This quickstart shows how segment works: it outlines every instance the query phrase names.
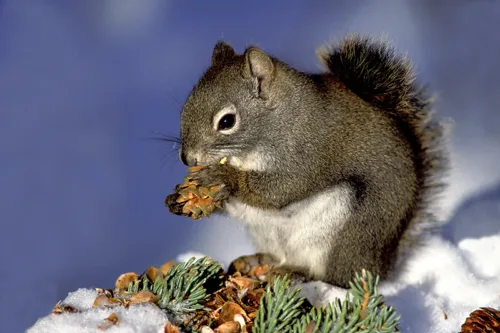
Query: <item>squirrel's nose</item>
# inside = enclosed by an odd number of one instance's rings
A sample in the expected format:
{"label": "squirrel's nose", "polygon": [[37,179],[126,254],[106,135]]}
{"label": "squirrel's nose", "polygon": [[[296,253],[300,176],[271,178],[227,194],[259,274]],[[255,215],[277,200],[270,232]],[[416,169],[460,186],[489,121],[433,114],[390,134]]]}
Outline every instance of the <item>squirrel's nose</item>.
{"label": "squirrel's nose", "polygon": [[196,159],[190,158],[186,154],[184,149],[181,149],[179,153],[180,160],[181,160],[184,165],[188,166],[192,166],[196,165]]}
{"label": "squirrel's nose", "polygon": [[184,150],[181,149],[179,153],[179,157],[181,161],[184,165],[188,165],[187,158],[185,153]]}

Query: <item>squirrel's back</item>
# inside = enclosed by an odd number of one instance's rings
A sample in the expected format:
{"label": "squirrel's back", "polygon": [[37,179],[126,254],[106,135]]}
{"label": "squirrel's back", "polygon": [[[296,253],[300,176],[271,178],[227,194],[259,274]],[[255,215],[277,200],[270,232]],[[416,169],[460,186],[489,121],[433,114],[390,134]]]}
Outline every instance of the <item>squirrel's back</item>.
{"label": "squirrel's back", "polygon": [[447,168],[447,160],[443,151],[443,126],[432,118],[431,99],[426,95],[425,90],[416,83],[414,70],[410,61],[404,57],[398,55],[393,48],[383,42],[353,34],[344,38],[342,42],[335,47],[324,47],[318,51],[318,57],[336,79],[361,98],[372,105],[392,119],[410,147],[417,177],[416,201],[411,216],[407,216],[406,221],[402,221],[404,235],[399,243],[417,242],[422,229],[431,229],[438,226],[431,208],[443,186],[442,177]]}

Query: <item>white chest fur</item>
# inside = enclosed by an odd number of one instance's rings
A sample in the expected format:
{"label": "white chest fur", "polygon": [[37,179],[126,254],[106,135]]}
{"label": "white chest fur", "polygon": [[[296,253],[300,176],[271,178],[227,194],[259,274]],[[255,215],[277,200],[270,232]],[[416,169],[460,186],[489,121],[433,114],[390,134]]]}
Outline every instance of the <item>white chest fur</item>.
{"label": "white chest fur", "polygon": [[232,217],[242,221],[253,237],[254,243],[258,251],[272,254],[281,260],[281,264],[292,265],[309,269],[310,274],[319,278],[324,275],[328,257],[328,253],[335,241],[335,236],[350,216],[352,193],[352,189],[347,184],[336,186],[315,196],[292,204],[279,211],[265,210],[247,205],[234,198],[230,199],[226,205],[226,210]]}

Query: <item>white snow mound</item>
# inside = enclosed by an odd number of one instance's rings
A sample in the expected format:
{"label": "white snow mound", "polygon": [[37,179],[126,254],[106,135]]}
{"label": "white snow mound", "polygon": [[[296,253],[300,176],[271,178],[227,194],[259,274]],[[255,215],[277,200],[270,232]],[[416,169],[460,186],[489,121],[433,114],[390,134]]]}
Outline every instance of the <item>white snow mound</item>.
{"label": "white snow mound", "polygon": [[26,333],[93,333],[100,332],[97,327],[104,324],[104,319],[114,312],[118,317],[119,323],[106,329],[102,332],[111,333],[163,333],[165,324],[169,321],[166,314],[153,304],[133,304],[128,308],[121,306],[107,309],[97,308],[92,308],[92,304],[97,296],[97,292],[92,289],[78,289],[77,291],[70,293],[62,303],[70,305],[83,312],[75,313],[51,314],[38,320],[33,327],[27,330]]}

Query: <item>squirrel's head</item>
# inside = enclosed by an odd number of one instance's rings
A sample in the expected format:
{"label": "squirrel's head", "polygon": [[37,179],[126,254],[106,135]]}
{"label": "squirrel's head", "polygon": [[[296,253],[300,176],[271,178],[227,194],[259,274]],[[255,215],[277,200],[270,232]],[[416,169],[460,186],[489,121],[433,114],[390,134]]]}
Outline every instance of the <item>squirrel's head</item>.
{"label": "squirrel's head", "polygon": [[265,132],[271,129],[269,122],[272,118],[274,101],[277,100],[274,84],[277,70],[276,61],[259,48],[250,47],[241,55],[236,54],[231,46],[219,40],[214,48],[210,66],[193,89],[183,107],[181,115],[181,143],[180,158],[186,165],[208,165],[216,163],[223,157],[228,157],[230,161],[238,161],[244,163],[250,159],[262,159],[259,143],[265,140]]}

